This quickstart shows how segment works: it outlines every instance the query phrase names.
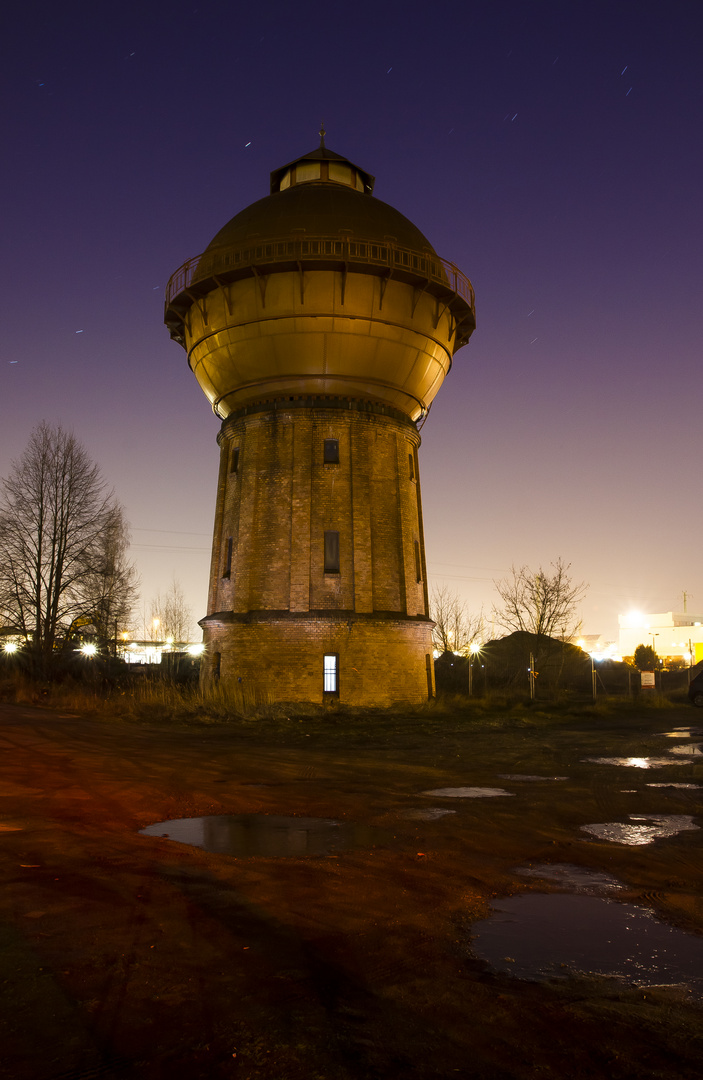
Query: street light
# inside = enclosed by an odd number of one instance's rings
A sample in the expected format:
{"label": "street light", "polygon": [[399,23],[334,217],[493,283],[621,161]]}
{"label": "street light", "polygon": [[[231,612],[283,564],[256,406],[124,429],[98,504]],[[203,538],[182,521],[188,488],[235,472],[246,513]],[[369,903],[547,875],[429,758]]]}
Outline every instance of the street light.
{"label": "street light", "polygon": [[473,682],[472,675],[473,659],[480,651],[480,645],[476,643],[472,643],[470,646],[469,665],[469,673],[468,688],[469,696],[472,696],[472,686]]}
{"label": "street light", "polygon": [[[655,638],[660,635],[657,633],[650,633],[652,640],[652,646],[653,652],[656,658]],[[655,690],[656,688],[656,673],[657,669],[655,664],[654,668],[655,676]],[[661,674],[660,677],[660,686],[659,688],[661,692]]]}

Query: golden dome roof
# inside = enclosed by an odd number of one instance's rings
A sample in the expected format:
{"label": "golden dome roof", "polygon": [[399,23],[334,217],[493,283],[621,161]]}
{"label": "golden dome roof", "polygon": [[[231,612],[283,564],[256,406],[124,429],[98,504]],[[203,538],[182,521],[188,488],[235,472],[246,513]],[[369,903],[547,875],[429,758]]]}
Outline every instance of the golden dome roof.
{"label": "golden dome roof", "polygon": [[415,421],[424,416],[449,369],[454,352],[467,342],[475,326],[473,289],[467,278],[452,264],[439,257],[420,230],[396,209],[372,196],[373,176],[323,146],[271,173],[271,194],[240,211],[219,231],[202,254],[186,262],[172,276],[167,286],[165,320],[172,337],[186,348],[190,365],[215,412],[223,419],[241,409],[265,407],[272,401],[315,397],[372,403],[393,409]]}
{"label": "golden dome roof", "polygon": [[394,243],[421,252],[435,253],[433,247],[416,226],[399,211],[371,194],[374,178],[344,158],[322,148],[271,173],[272,194],[255,202],[233,217],[213,238],[207,249],[228,246],[237,247],[290,235],[300,239],[306,235],[320,235]]}

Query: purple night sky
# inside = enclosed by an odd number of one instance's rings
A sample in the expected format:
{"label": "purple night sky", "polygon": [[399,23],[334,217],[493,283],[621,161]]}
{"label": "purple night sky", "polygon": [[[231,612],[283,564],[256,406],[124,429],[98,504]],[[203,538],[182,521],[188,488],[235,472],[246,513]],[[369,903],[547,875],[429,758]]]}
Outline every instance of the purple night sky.
{"label": "purple night sky", "polygon": [[537,567],[561,556],[590,588],[583,606],[584,632],[615,637],[619,610],[681,610],[683,589],[690,595],[688,610],[703,611],[703,574],[696,542],[702,523],[693,435],[700,421],[700,350],[702,337],[703,11],[699,2],[603,0],[318,2],[246,4],[213,0],[105,4],[29,2],[14,6],[3,25],[4,324],[0,357],[0,474],[5,475],[41,419],[74,429],[127,509],[145,604],[178,577],[196,619],[204,615],[217,470],[217,420],[163,323],[163,289],[183,260],[200,252],[229,217],[268,192],[269,171],[316,147],[323,118],[329,147],[377,176],[375,194],[414,221],[440,253],[469,275],[476,289],[478,329],[456,361],[422,431],[421,470],[430,583],[445,583],[488,615],[496,598],[492,582],[516,563]]}

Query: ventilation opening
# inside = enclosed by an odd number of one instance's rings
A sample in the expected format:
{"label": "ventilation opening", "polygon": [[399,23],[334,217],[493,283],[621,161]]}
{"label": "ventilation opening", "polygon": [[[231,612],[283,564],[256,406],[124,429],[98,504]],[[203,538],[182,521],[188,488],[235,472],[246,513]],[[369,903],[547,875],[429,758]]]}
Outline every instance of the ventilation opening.
{"label": "ventilation opening", "polygon": [[324,573],[339,573],[340,565],[339,532],[335,531],[325,531],[324,536]]}

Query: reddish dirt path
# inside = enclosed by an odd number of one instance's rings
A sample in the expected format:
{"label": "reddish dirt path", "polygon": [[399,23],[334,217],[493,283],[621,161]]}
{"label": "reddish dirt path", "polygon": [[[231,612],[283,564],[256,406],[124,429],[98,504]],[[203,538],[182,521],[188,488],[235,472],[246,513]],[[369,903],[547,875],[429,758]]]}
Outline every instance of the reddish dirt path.
{"label": "reddish dirt path", "polygon": [[[246,728],[172,729],[97,722],[19,706],[0,706],[0,1074],[19,1080],[86,1078],[275,1078],[281,1080],[424,1077],[526,1078],[531,1077],[697,1077],[703,1044],[702,1012],[676,992],[626,990],[599,979],[541,986],[492,975],[469,953],[470,922],[486,913],[492,896],[530,888],[512,869],[527,860],[572,861],[601,857],[632,886],[631,896],[656,893],[664,911],[690,929],[702,929],[700,842],[693,833],[669,846],[655,868],[642,855],[580,840],[576,829],[600,803],[617,813],[617,791],[603,790],[575,765],[589,740],[603,752],[607,737],[601,732],[436,728],[431,738],[423,725],[375,734],[295,728],[288,734]],[[387,842],[378,847],[316,858],[234,858],[139,835],[139,829],[162,819],[225,813],[295,814],[366,823],[387,830]],[[498,784],[497,772],[564,771],[565,761],[575,780],[558,808],[553,793],[475,802],[439,824],[407,820],[407,809],[424,805],[420,791],[452,783]],[[609,734],[609,748],[625,746],[628,734]],[[677,722],[693,722],[687,709]]]}

